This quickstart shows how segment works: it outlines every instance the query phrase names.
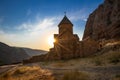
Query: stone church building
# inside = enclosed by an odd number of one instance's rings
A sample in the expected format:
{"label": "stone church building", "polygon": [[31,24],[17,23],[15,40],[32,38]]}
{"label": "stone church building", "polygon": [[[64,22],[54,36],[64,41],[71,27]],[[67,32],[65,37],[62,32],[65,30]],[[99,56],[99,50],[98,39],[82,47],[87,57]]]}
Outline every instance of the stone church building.
{"label": "stone church building", "polygon": [[56,54],[57,55],[59,59],[70,59],[68,58],[78,57],[80,52],[80,50],[78,50],[79,46],[79,42],[80,44],[79,39],[79,38],[77,34],[73,34],[73,25],[70,20],[65,16],[67,15],[65,15],[61,22],[58,24],[59,32],[58,34],[54,34],[54,38],[55,40],[54,44],[54,48],[51,48],[49,53],[52,54]]}

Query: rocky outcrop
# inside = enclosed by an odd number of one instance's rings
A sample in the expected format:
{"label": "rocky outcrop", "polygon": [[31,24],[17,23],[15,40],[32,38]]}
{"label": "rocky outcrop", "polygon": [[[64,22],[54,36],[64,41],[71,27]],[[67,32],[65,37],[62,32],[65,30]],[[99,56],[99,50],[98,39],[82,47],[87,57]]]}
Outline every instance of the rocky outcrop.
{"label": "rocky outcrop", "polygon": [[83,40],[88,37],[93,38],[91,39],[97,40],[106,39],[104,40],[113,39],[120,39],[120,0],[105,0],[104,3],[99,6],[94,12],[90,14],[86,24],[84,33],[83,38]]}

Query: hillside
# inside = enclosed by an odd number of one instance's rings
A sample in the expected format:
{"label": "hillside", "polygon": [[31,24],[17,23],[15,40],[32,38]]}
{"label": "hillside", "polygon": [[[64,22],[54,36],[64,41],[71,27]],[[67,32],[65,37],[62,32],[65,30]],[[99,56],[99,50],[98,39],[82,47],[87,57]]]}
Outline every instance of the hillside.
{"label": "hillside", "polygon": [[21,61],[30,57],[28,56],[30,55],[26,54],[26,52],[22,49],[11,47],[5,44],[0,42],[0,58],[1,64],[8,64],[21,62]]}
{"label": "hillside", "polygon": [[29,58],[33,56],[39,55],[47,53],[47,51],[40,50],[36,50],[27,48],[13,47],[10,46],[1,42],[0,43],[0,65],[5,64],[9,64],[22,62],[24,60]]}
{"label": "hillside", "polygon": [[26,48],[22,48],[30,57],[39,55],[44,54],[48,53],[46,52],[48,51],[35,49]]}

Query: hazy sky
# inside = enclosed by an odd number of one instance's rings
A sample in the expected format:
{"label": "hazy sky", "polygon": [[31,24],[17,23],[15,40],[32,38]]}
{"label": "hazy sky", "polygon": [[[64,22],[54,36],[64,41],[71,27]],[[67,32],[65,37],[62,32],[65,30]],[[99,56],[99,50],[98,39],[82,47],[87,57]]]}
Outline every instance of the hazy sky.
{"label": "hazy sky", "polygon": [[0,0],[0,42],[3,42],[8,44],[12,46],[25,47],[33,48],[34,49],[38,49],[49,50],[50,46],[51,47],[48,43],[48,38],[54,34],[58,33],[58,26],[57,26],[61,20],[64,16],[64,12],[66,11],[67,12],[67,16],[71,21],[74,25],[74,33],[79,35],[79,37],[81,40],[86,22],[86,21],[90,13],[94,11],[104,0]]}

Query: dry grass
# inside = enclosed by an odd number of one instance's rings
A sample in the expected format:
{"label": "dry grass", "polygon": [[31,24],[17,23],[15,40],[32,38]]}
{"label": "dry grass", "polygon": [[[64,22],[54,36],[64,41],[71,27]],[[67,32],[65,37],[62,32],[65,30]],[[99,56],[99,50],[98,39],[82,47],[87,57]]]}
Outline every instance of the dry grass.
{"label": "dry grass", "polygon": [[97,66],[102,66],[103,64],[102,60],[100,58],[96,57],[97,58],[94,58],[92,62],[94,63],[92,64],[95,64]]}
{"label": "dry grass", "polygon": [[107,52],[103,54],[95,56],[86,57],[86,58],[73,59],[65,61],[57,61],[49,62],[45,63],[47,62],[43,63],[41,64],[46,64],[42,66],[46,66],[48,67],[63,68],[67,68],[82,67],[99,66],[111,65],[115,65],[119,63],[120,61],[120,52],[118,51],[110,51],[108,52]]}
{"label": "dry grass", "polygon": [[95,56],[91,58],[93,60],[91,62],[97,66],[103,66],[109,64],[113,63],[111,64],[116,65],[118,63],[120,63],[120,52],[118,51],[110,51],[101,55]]}
{"label": "dry grass", "polygon": [[66,64],[63,62],[58,62],[53,64],[52,65],[52,66],[57,67],[64,67]]}
{"label": "dry grass", "polygon": [[78,72],[77,70],[75,71],[65,72],[63,77],[62,80],[90,80],[88,74],[83,72]]}
{"label": "dry grass", "polygon": [[64,63],[57,63],[52,65],[55,67],[61,67],[65,66]]}
{"label": "dry grass", "polygon": [[35,66],[30,67],[28,66],[22,66],[17,68],[4,73],[5,74],[0,75],[0,80],[54,80],[54,78],[51,73],[47,70],[44,70],[39,67]]}
{"label": "dry grass", "polygon": [[112,63],[116,64],[120,62],[120,52],[113,52],[113,54],[112,52],[108,58],[110,63]]}

